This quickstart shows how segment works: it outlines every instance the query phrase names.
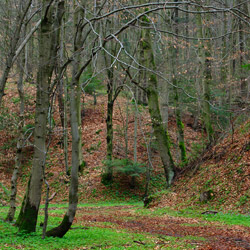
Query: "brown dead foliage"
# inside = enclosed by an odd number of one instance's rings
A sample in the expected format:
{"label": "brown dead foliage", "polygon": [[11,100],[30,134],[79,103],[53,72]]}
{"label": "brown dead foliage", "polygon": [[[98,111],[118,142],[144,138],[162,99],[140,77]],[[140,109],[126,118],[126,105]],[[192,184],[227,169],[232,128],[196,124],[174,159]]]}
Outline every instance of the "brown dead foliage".
{"label": "brown dead foliage", "polygon": [[[250,121],[247,121],[238,128],[235,132],[232,139],[232,135],[229,135],[222,140],[215,146],[207,151],[203,156],[204,158],[199,159],[200,163],[198,166],[194,166],[196,172],[190,171],[179,177],[170,193],[166,194],[154,205],[162,207],[167,206],[174,206],[178,203],[178,207],[197,206],[200,208],[213,207],[222,211],[236,211],[244,213],[250,213],[250,149],[249,145],[250,141]],[[199,200],[200,194],[207,190],[211,190],[213,198],[207,203],[200,203]]]}
{"label": "brown dead foliage", "polygon": [[217,222],[210,222],[199,219],[176,217],[165,215],[157,217],[158,216],[142,216],[137,214],[132,206],[117,206],[115,207],[79,208],[77,213],[76,222],[81,225],[87,227],[93,226],[117,229],[125,229],[128,231],[136,233],[149,233],[153,235],[164,236],[171,236],[179,238],[183,238],[187,236],[202,237],[206,239],[204,241],[194,240],[188,240],[191,242],[199,249],[220,249],[224,250],[233,249],[250,249],[250,228],[242,226],[233,226],[223,225]]}

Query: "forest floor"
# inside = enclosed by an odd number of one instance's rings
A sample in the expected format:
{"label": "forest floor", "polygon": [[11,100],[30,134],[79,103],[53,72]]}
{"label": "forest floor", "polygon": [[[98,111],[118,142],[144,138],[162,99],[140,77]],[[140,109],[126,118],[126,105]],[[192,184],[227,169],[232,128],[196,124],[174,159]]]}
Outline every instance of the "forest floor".
{"label": "forest floor", "polygon": [[[77,219],[84,227],[92,226],[96,224],[100,226],[109,227],[107,228],[125,229],[131,232],[138,233],[148,233],[154,235],[158,235],[160,241],[157,245],[168,246],[167,242],[168,240],[163,238],[166,236],[174,237],[178,240],[184,238],[186,242],[191,244],[199,249],[250,249],[250,228],[242,226],[231,226],[223,225],[217,222],[209,222],[203,219],[193,218],[177,217],[166,214],[160,216],[154,211],[148,211],[143,216],[144,210],[137,210],[132,206],[116,206],[114,207],[104,207],[82,208],[79,209]],[[111,225],[103,225],[102,222],[107,222]]]}
{"label": "forest floor", "polygon": [[[250,249],[250,219],[242,215],[239,219],[239,215],[229,215],[223,218],[223,215],[201,215],[194,211],[183,210],[178,212],[168,209],[147,209],[143,208],[141,203],[127,203],[121,204],[115,203],[97,204],[92,205],[84,204],[79,204],[78,211],[72,229],[65,235],[63,239],[54,239],[48,242],[49,239],[41,240],[41,228],[38,227],[37,233],[29,237],[16,233],[15,228],[0,220],[0,227],[2,231],[0,235],[0,248],[3,249],[192,249],[207,250],[211,249],[230,250],[235,249],[239,250]],[[66,205],[51,204],[50,209],[49,228],[56,226],[61,221],[63,216],[66,211]],[[43,209],[41,209],[38,225],[43,219]],[[1,215],[6,212],[0,207]]]}
{"label": "forest floor", "polygon": [[[189,168],[185,170],[180,166],[174,114],[170,109],[168,126],[171,143],[171,150],[174,158],[181,171],[172,188],[166,191],[164,173],[154,139],[152,143],[152,160],[153,168],[150,185],[150,191],[152,201],[147,209],[142,208],[141,202],[145,191],[145,174],[137,178],[135,187],[131,189],[131,178],[115,173],[114,183],[108,187],[101,183],[101,175],[105,166],[104,161],[106,157],[106,126],[105,121],[107,109],[107,98],[104,94],[98,98],[98,104],[93,106],[93,98],[85,95],[84,116],[82,120],[82,143],[83,157],[86,164],[79,176],[79,207],[73,228],[83,228],[87,230],[70,230],[63,239],[55,242],[56,246],[49,249],[169,249],[250,249],[250,188],[250,124],[249,120],[236,127],[233,134],[227,133],[220,139],[217,145],[204,151],[204,133],[200,127],[193,129],[194,118],[188,111],[183,118],[185,133],[185,139],[189,161]],[[1,127],[0,138],[0,218],[4,218],[7,211],[11,175],[14,167],[16,147],[19,99],[15,84],[9,84],[6,90],[7,96],[3,110],[0,116],[0,123]],[[65,173],[65,167],[63,149],[61,145],[62,131],[57,105],[53,114],[54,127],[46,165],[46,175],[50,186],[51,194],[57,193],[50,205],[50,226],[57,226],[65,212],[68,197],[69,178]],[[114,157],[118,159],[124,159],[126,155],[125,139],[126,135],[126,112],[127,118],[128,158],[133,159],[134,155],[134,103],[121,95],[116,102],[114,113]],[[16,229],[0,220],[0,249],[47,249],[47,244],[55,244],[49,240],[41,241],[41,228],[36,237],[18,236]],[[137,139],[137,160],[142,164],[148,164],[148,157],[147,146],[152,137],[151,125],[147,107],[139,106],[139,117]],[[23,152],[23,165],[18,183],[17,202],[21,205],[32,163],[33,143],[33,137],[31,134]],[[35,85],[26,84],[25,130],[29,131],[34,125]],[[201,203],[200,195],[204,192],[210,192],[210,199]],[[125,202],[140,202],[140,205],[121,205]],[[218,213],[201,215],[202,212],[213,210]],[[42,209],[39,218],[39,223],[43,220]],[[69,146],[69,165],[71,158],[71,150]],[[96,202],[96,205],[81,205]],[[70,125],[68,131],[70,145]],[[112,207],[112,202],[120,202]],[[43,192],[42,204],[45,196]],[[106,202],[105,206],[99,203]],[[118,242],[118,238],[124,239]],[[128,113],[126,109],[128,104]]]}

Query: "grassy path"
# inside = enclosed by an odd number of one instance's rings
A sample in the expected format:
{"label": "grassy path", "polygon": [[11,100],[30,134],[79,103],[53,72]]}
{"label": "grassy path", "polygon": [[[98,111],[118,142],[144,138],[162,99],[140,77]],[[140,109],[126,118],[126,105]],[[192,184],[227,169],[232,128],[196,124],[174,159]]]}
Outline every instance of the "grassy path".
{"label": "grassy path", "polygon": [[[115,204],[111,205],[107,204],[85,205],[80,205],[77,214],[72,230],[69,231],[63,239],[41,239],[41,228],[39,227],[36,234],[31,236],[17,233],[17,228],[0,220],[0,249],[221,249],[250,249],[250,216],[236,215],[214,215],[202,216],[197,212],[184,211],[178,212],[172,211],[168,209],[158,209],[152,210],[142,208],[142,204]],[[49,227],[53,227],[59,223],[66,209],[66,205],[50,205],[50,212]],[[0,218],[3,219],[8,209],[2,207],[0,210]],[[43,220],[42,211],[38,222]]]}

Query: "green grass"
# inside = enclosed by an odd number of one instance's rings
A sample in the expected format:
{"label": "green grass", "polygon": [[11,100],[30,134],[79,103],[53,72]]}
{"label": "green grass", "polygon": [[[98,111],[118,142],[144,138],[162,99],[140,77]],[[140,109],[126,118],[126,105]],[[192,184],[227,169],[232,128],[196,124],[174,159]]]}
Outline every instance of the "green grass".
{"label": "green grass", "polygon": [[[207,240],[202,237],[187,236],[182,238],[145,233],[134,233],[128,230],[120,229],[119,226],[110,222],[101,222],[87,228],[83,227],[79,224],[74,224],[73,229],[68,232],[62,239],[58,238],[48,238],[42,239],[42,228],[38,225],[44,220],[43,209],[40,210],[38,221],[37,232],[30,235],[18,233],[18,229],[13,225],[3,221],[8,211],[8,207],[0,207],[0,249],[87,249],[153,249],[157,248],[162,249],[194,249],[196,242],[203,242]],[[121,203],[113,202],[101,202],[103,203],[83,204],[79,204],[79,207],[101,207],[124,206],[133,205],[133,209],[137,215],[149,216],[159,216],[168,215],[178,217],[198,218],[205,222],[212,221],[217,221],[223,224],[250,226],[250,216],[234,214],[227,214],[219,213],[215,215],[201,215],[200,211],[188,209],[177,211],[167,208],[162,208],[151,210],[143,208],[142,202],[125,202]],[[49,216],[48,229],[58,226],[62,219],[62,215],[67,211],[67,204],[50,204],[49,214],[54,216]],[[196,226],[196,224],[190,224],[190,226]],[[42,204],[41,208],[45,208]],[[79,209],[79,214],[82,212]],[[18,215],[18,210],[16,214]]]}
{"label": "green grass", "polygon": [[[19,233],[17,228],[11,224],[7,223],[3,221],[8,211],[8,207],[0,207],[0,249],[78,249],[153,249],[160,246],[163,249],[193,249],[193,245],[188,243],[191,239],[185,237],[181,238],[176,237],[152,235],[147,233],[134,233],[115,227],[115,229],[105,228],[95,226],[86,228],[82,228],[81,225],[73,224],[74,229],[69,231],[62,239],[58,238],[48,238],[42,239],[42,228],[38,226],[43,220],[43,210],[41,210],[38,219],[37,233],[28,234]],[[65,212],[68,204],[50,204],[51,208],[57,208],[49,211],[52,216],[49,217],[48,226],[48,230],[56,226],[61,222],[61,218],[56,216],[62,216]],[[117,203],[104,203],[90,204],[79,204],[79,207],[102,207],[124,205],[134,205],[137,209],[142,209],[142,203],[135,202]],[[110,225],[110,223],[99,223],[104,227]]]}
{"label": "green grass", "polygon": [[216,214],[212,214],[202,215],[201,212],[203,211],[199,211],[191,209],[185,209],[177,211],[169,208],[160,208],[153,210],[154,211],[143,209],[137,209],[137,213],[141,215],[156,216],[161,216],[166,214],[177,217],[195,218],[199,218],[204,220],[207,221],[216,221],[229,225],[240,225],[250,227],[250,215],[245,215],[233,213],[224,213],[220,212]]}
{"label": "green grass", "polygon": [[[17,232],[17,228],[9,224],[0,221],[0,227],[1,231],[0,240],[0,249],[14,249],[18,248],[31,249],[74,249],[79,248],[83,249],[89,247],[92,249],[120,249],[124,248],[133,249],[151,249],[154,247],[154,243],[151,238],[146,235],[128,233],[121,230],[119,232],[109,229],[103,228],[91,227],[87,229],[79,229],[71,230],[62,238],[45,238],[44,241],[41,237],[41,229],[39,228],[36,233],[30,234],[21,234]],[[143,248],[133,241],[143,242],[145,245]]]}

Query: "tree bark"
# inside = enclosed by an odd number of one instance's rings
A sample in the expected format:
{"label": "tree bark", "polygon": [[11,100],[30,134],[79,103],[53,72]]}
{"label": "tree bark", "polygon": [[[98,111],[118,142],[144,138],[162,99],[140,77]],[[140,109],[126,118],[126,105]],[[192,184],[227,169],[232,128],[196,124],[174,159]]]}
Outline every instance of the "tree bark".
{"label": "tree bark", "polygon": [[[158,96],[158,84],[157,79],[154,73],[150,72],[151,73],[147,73],[148,78],[147,95],[148,101],[149,111],[151,118],[152,125],[154,130],[154,135],[156,138],[159,148],[158,147],[163,166],[164,168],[167,187],[171,186],[175,173],[175,168],[173,160],[171,155],[170,148],[169,138],[167,132],[164,128],[160,112]],[[156,70],[156,67],[154,57],[153,49],[151,39],[150,30],[146,29],[145,31],[141,31],[145,34],[142,34],[141,45],[144,52],[144,59],[147,67],[154,71]],[[144,16],[142,21],[143,21],[145,26],[149,27],[149,22],[148,18]]]}
{"label": "tree bark", "polygon": [[46,153],[46,131],[49,103],[49,89],[52,75],[55,64],[55,60],[59,43],[60,25],[64,10],[64,1],[60,1],[57,6],[53,5],[51,0],[44,0],[43,2],[42,19],[39,33],[39,68],[37,76],[37,84],[36,107],[35,119],[34,142],[34,151],[33,162],[30,179],[29,181],[27,190],[19,216],[17,222],[20,231],[34,232],[36,229],[37,218],[40,204],[43,179],[43,171]]}
{"label": "tree bark", "polygon": [[[19,63],[19,72],[18,89],[20,100],[19,119],[18,130],[17,149],[15,163],[15,167],[12,175],[11,182],[10,206],[6,220],[10,222],[13,221],[15,215],[16,207],[16,203],[17,185],[17,181],[21,165],[23,145],[24,141],[23,127],[24,125],[24,102],[23,81],[23,74],[24,76],[23,66],[25,63],[25,59]],[[21,59],[25,58],[23,53],[23,58]]]}
{"label": "tree bark", "polygon": [[[212,81],[211,64],[211,45],[210,41],[206,40],[206,41],[202,40],[200,41],[199,42],[199,46],[198,51],[200,63],[202,70],[202,86],[203,90],[202,111],[203,120],[206,130],[208,143],[211,144],[214,140],[214,133],[212,125],[211,117],[210,102],[210,86]],[[198,34],[200,38],[206,38],[210,37],[211,33],[209,27],[203,27],[202,18],[201,19],[201,14],[197,14],[197,24],[199,28],[198,30]]]}
{"label": "tree bark", "polygon": [[[177,36],[174,42],[175,43],[173,49],[173,65],[172,63],[173,69],[173,80],[174,92],[175,98],[174,96],[175,106],[175,112],[177,129],[178,137],[178,143],[181,154],[181,163],[183,164],[185,163],[187,159],[186,154],[186,150],[184,138],[184,125],[181,120],[181,111],[179,103],[179,96],[178,85],[179,83],[177,77],[178,76],[176,68],[178,68],[179,60],[178,62],[179,54],[178,44],[177,41],[178,38]],[[175,27],[175,32],[178,37],[179,32],[178,22],[179,18],[179,15],[177,7],[174,11]]]}
{"label": "tree bark", "polygon": [[72,158],[71,177],[70,181],[69,200],[69,204],[67,213],[64,216],[63,220],[59,226],[52,229],[46,233],[46,236],[53,237],[58,237],[62,238],[67,232],[70,228],[73,222],[76,213],[78,200],[78,173],[80,165],[80,156],[81,152],[79,148],[80,135],[78,127],[78,108],[77,99],[78,91],[77,82],[72,82],[71,86],[70,107],[70,115],[71,113],[70,119],[71,123],[72,141]]}

